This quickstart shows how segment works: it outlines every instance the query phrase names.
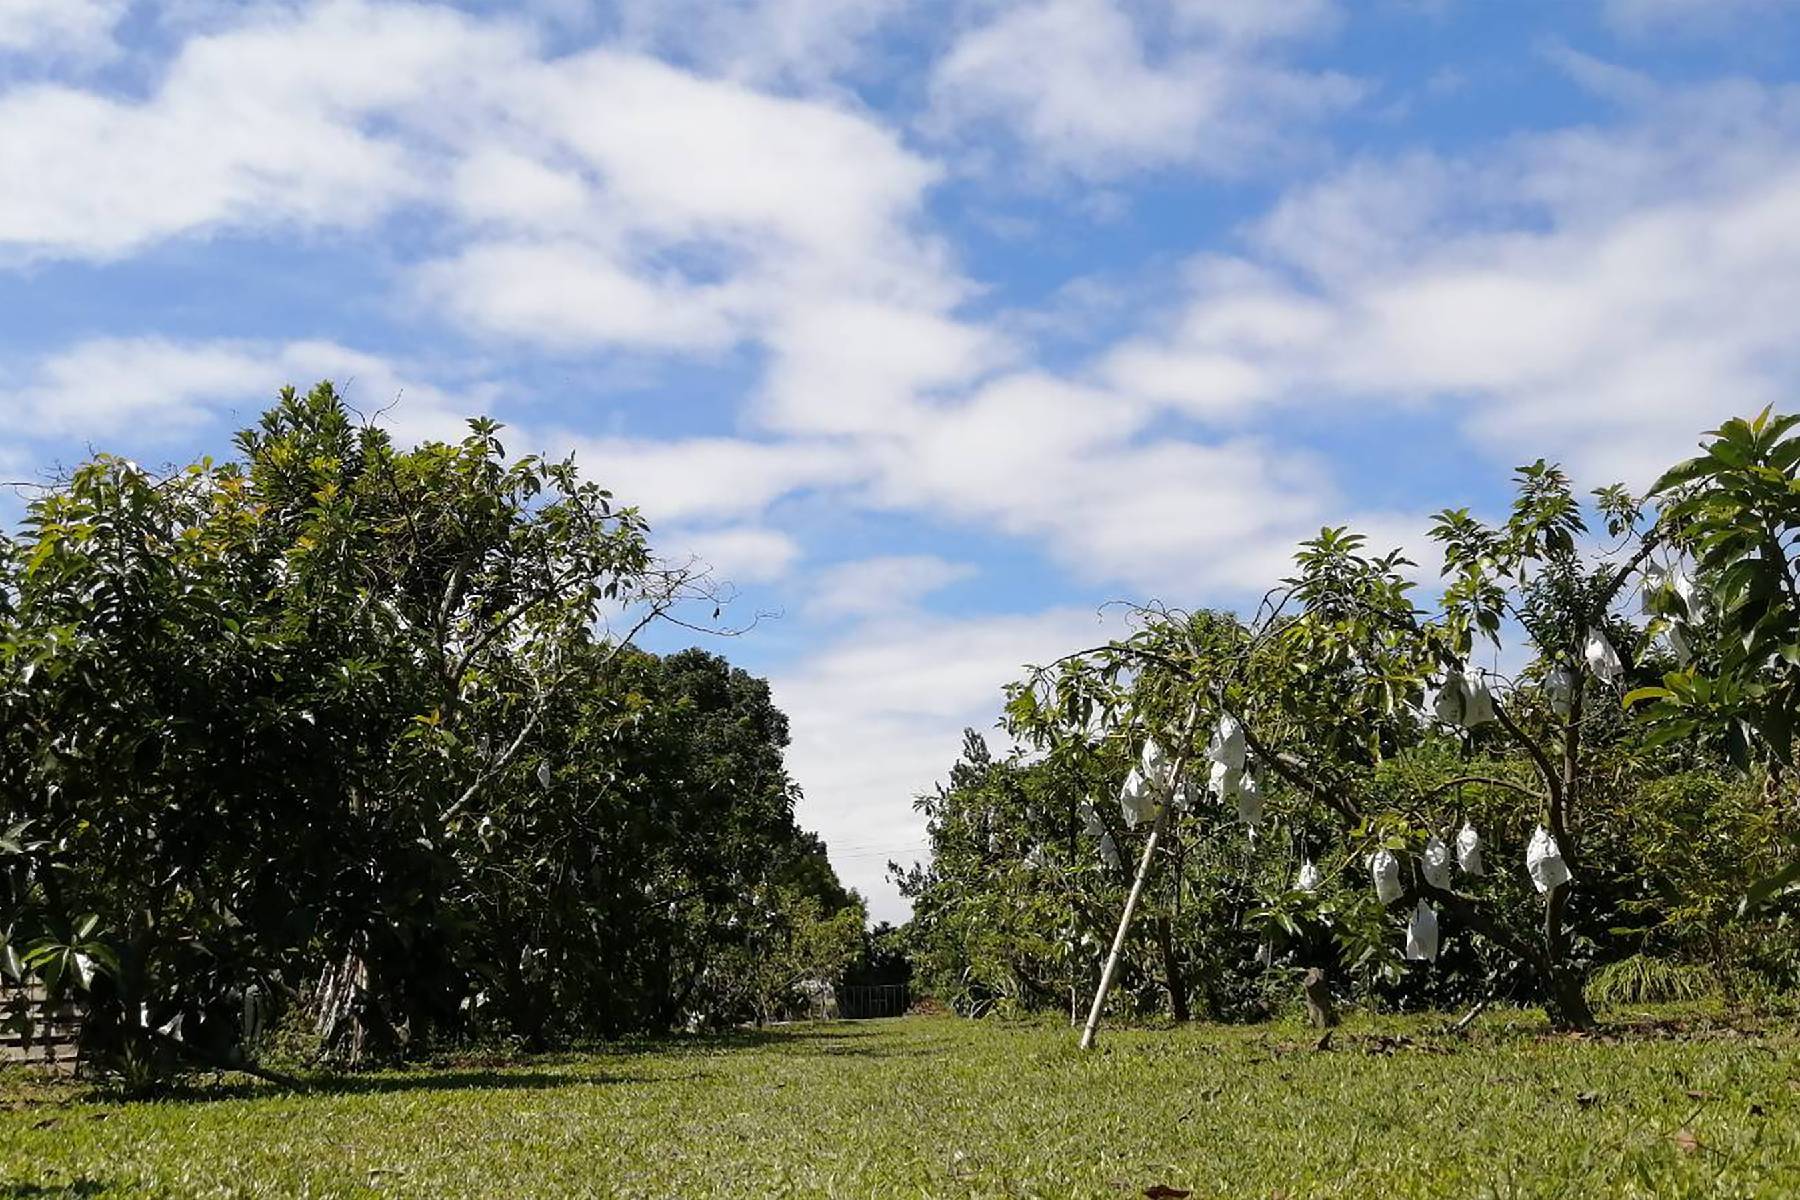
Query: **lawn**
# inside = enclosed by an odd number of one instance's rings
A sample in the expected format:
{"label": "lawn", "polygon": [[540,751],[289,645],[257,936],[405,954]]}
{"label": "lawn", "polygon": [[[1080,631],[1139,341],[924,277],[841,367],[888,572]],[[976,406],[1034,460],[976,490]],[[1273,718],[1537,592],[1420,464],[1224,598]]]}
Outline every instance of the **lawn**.
{"label": "lawn", "polygon": [[498,1065],[471,1061],[320,1084],[306,1095],[230,1083],[163,1100],[126,1102],[76,1086],[0,1076],[0,1196],[305,1195],[733,1197],[1136,1196],[1159,1185],[1203,1196],[1792,1196],[1800,1192],[1800,1031],[1787,1019],[1741,1028],[1714,1016],[1621,1016],[1610,1034],[1585,1040],[1551,1035],[1529,1014],[1493,1014],[1459,1037],[1440,1018],[1354,1019],[1321,1050],[1309,1030],[1289,1025],[1110,1031],[1098,1052],[1082,1055],[1066,1027],[929,1018],[795,1026],[755,1035],[662,1042]]}

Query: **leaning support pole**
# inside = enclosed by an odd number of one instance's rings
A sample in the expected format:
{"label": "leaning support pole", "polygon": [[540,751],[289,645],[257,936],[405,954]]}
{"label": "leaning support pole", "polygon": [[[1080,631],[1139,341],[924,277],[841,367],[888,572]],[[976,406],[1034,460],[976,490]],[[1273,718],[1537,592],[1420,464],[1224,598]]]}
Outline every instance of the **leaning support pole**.
{"label": "leaning support pole", "polygon": [[1162,804],[1149,836],[1108,955],[1080,1042],[1080,1049],[1087,1050],[1093,1046],[1104,1006],[1114,981],[1132,920],[1151,872],[1156,852],[1172,813],[1172,792],[1187,761],[1199,710],[1197,700],[1190,710],[1169,775],[1171,797]]}
{"label": "leaning support pole", "polygon": [[1169,815],[1169,806],[1165,804],[1157,818],[1150,833],[1109,952],[1080,1042],[1081,1050],[1090,1049],[1094,1043],[1103,1008],[1113,983],[1133,917],[1151,870],[1154,856]]}

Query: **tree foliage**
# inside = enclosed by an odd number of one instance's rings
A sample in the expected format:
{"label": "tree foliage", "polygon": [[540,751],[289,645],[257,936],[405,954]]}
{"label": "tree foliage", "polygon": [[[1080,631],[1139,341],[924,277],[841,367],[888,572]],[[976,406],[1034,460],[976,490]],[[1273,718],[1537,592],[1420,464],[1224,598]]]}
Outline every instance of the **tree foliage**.
{"label": "tree foliage", "polygon": [[473,420],[463,441],[404,448],[353,418],[329,383],[302,394],[292,390],[237,442],[238,458],[160,474],[103,454],[31,502],[18,534],[0,546],[0,969],[86,993],[95,1051],[121,1056],[242,1054],[245,1012],[305,999],[327,1048],[350,1058],[396,1051],[419,1036],[488,1030],[530,1039],[667,1026],[697,1004],[736,1020],[720,965],[747,944],[744,928],[795,905],[861,912],[792,817],[797,792],[782,765],[788,730],[764,683],[699,650],[659,658],[632,647],[636,632],[693,597],[694,581],[654,559],[643,519],[564,461],[508,456],[492,421]]}
{"label": "tree foliage", "polygon": [[[1444,553],[1433,596],[1421,602],[1415,565],[1346,528],[1327,528],[1298,548],[1294,572],[1249,615],[1137,606],[1130,635],[1035,669],[1009,692],[1003,721],[1021,749],[1000,762],[967,751],[947,787],[926,801],[934,861],[903,877],[918,909],[913,939],[922,969],[971,1009],[983,995],[1042,1007],[1055,977],[1073,1007],[1092,980],[1144,832],[1119,800],[1157,760],[1191,764],[1161,795],[1172,840],[1157,853],[1145,917],[1128,946],[1123,1004],[1185,1015],[1190,991],[1215,999],[1235,984],[1238,1012],[1256,1009],[1257,986],[1309,965],[1328,969],[1342,986],[1401,1003],[1503,996],[1541,1001],[1558,1024],[1590,1024],[1585,982],[1597,966],[1651,954],[1708,964],[1733,992],[1740,966],[1792,983],[1786,911],[1745,912],[1745,888],[1766,899],[1797,881],[1782,790],[1800,692],[1800,621],[1792,551],[1800,520],[1795,421],[1765,416],[1716,430],[1702,457],[1670,471],[1647,500],[1609,486],[1583,501],[1562,469],[1541,460],[1517,470],[1512,506],[1495,522],[1458,507],[1438,513],[1430,533]],[[1435,968],[1404,960],[1398,926],[1423,904],[1446,934]],[[1254,789],[1205,760],[1220,723],[1241,727]],[[1572,878],[1537,889],[1525,869],[1528,842],[1552,841]],[[1484,842],[1485,873],[1443,869],[1465,826]],[[1400,886],[1385,904],[1371,885],[1371,855],[1396,857]]]}

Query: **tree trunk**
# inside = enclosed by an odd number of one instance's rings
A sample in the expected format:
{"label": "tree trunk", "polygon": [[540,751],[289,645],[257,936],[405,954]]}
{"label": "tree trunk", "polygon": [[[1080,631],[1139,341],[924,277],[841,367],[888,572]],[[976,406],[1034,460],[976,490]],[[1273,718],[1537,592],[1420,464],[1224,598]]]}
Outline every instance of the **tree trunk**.
{"label": "tree trunk", "polygon": [[1315,1028],[1328,1029],[1336,1026],[1340,1021],[1332,1001],[1324,972],[1317,967],[1307,969],[1302,985],[1309,1021]]}
{"label": "tree trunk", "polygon": [[1164,964],[1166,985],[1169,996],[1173,1019],[1179,1023],[1186,1023],[1191,1019],[1185,982],[1174,946],[1170,919],[1166,916],[1159,916],[1155,921],[1157,939]]}
{"label": "tree trunk", "polygon": [[1547,986],[1545,1009],[1553,1028],[1560,1030],[1588,1031],[1597,1024],[1585,997],[1583,982],[1577,973],[1565,967],[1553,967]]}

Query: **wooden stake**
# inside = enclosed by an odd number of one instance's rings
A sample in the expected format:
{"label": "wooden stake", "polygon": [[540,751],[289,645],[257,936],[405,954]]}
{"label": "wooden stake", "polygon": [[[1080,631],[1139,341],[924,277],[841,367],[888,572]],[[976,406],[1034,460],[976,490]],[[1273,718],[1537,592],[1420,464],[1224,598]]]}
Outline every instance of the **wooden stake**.
{"label": "wooden stake", "polygon": [[1147,842],[1110,949],[1080,1042],[1080,1049],[1087,1050],[1094,1045],[1103,1008],[1115,978],[1129,929],[1150,874],[1159,842],[1173,811],[1173,794],[1188,759],[1199,708],[1197,699],[1188,715],[1178,750],[1169,774],[1170,794],[1162,805]]}

